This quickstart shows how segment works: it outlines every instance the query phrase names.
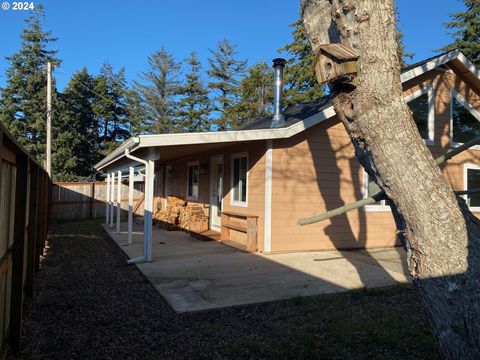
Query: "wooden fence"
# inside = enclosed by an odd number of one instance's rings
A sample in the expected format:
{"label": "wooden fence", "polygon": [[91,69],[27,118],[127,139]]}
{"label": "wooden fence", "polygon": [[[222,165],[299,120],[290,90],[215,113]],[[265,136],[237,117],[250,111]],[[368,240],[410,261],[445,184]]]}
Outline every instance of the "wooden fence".
{"label": "wooden fence", "polygon": [[43,168],[33,160],[25,150],[17,143],[13,137],[0,122],[0,359],[5,357],[8,351],[18,352],[20,348],[20,339],[22,312],[23,303],[26,296],[32,297],[34,274],[39,268],[40,260],[44,250],[47,236],[49,221],[49,200],[50,178]]}
{"label": "wooden fence", "polygon": [[[106,182],[59,182],[53,184],[52,189],[51,206],[51,218],[55,220],[73,220],[105,217],[107,194],[107,189]],[[142,202],[138,207],[136,214],[143,215],[143,203],[142,199],[144,188],[144,182],[136,182],[134,192],[134,203]],[[121,192],[121,200],[122,216],[125,216],[128,210],[128,183],[122,183]],[[115,201],[117,196],[117,184],[115,184]]]}

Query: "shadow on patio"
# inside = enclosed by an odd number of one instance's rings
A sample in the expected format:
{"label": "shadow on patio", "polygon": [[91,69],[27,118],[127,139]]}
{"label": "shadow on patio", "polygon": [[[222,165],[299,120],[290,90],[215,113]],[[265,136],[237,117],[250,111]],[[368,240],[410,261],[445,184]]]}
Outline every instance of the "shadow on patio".
{"label": "shadow on patio", "polygon": [[[167,231],[153,227],[153,262],[136,264],[139,269],[173,308],[179,313],[278,300],[283,299],[339,292],[354,289],[380,287],[410,282],[403,249],[395,248],[370,250],[306,252],[270,255],[250,254],[214,241],[202,241],[182,231]],[[127,238],[126,223],[122,223],[120,234],[104,225],[106,230],[128,257],[135,258],[142,255],[143,247],[143,225],[134,224],[133,245],[127,246]]]}

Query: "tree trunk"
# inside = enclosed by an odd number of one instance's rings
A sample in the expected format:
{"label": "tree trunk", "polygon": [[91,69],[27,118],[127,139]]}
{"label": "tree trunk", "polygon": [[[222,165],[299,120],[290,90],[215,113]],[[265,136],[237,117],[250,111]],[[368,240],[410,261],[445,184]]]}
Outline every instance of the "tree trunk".
{"label": "tree trunk", "polygon": [[408,265],[425,312],[430,322],[441,356],[446,359],[480,359],[480,223],[462,202],[459,206],[452,190],[421,138],[403,96],[395,33],[394,0],[301,0],[302,14],[304,25],[314,50],[318,51],[320,44],[339,43],[351,47],[360,54],[357,76],[348,82],[334,83],[331,88],[334,107],[353,143],[358,160],[386,194],[396,222],[400,237],[407,251]]}

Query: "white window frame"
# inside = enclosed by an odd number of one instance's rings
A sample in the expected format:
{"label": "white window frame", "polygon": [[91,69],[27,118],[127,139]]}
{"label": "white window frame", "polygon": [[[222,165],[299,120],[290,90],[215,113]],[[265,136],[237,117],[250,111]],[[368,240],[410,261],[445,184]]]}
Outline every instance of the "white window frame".
{"label": "white window frame", "polygon": [[435,119],[435,104],[434,89],[432,84],[428,86],[423,88],[405,97],[405,103],[407,104],[412,101],[425,94],[428,94],[428,139],[423,139],[426,145],[434,145]]}
{"label": "white window frame", "polygon": [[[197,201],[199,196],[200,186],[200,168],[199,161],[193,161],[187,163],[187,188],[186,190],[187,200]],[[197,192],[197,196],[190,196],[189,193],[189,187],[190,171],[190,167],[196,165],[198,168],[198,181]]]}
{"label": "white window frame", "polygon": [[[248,152],[243,152],[239,153],[231,154],[230,179],[230,204],[231,206],[248,207],[249,180],[249,159]],[[245,202],[239,201],[234,200],[234,160],[240,158],[244,158],[242,157],[246,157],[247,166],[246,179],[246,192],[245,196],[246,200]]]}
{"label": "white window frame", "polygon": [[[450,106],[450,147],[457,147],[463,145],[463,143],[455,142],[453,139],[453,100],[455,99],[460,102],[462,106],[463,106],[480,122],[480,112],[471,106],[469,102],[461,95],[459,93],[457,89],[451,89]],[[469,148],[472,149],[480,150],[480,145],[476,145]]]}
{"label": "white window frame", "polygon": [[[464,165],[464,178],[463,187],[465,191],[467,190],[468,178],[468,169],[480,170],[480,165],[478,164],[467,163],[465,164]],[[480,206],[476,206],[470,207],[469,205],[469,209],[473,212],[480,212]],[[468,196],[467,194],[463,195],[465,201],[467,201]]]}
{"label": "white window frame", "polygon": [[[362,208],[365,211],[378,211],[382,212],[391,211],[391,210],[390,206],[386,204],[386,200],[381,200],[381,205],[367,205]],[[364,199],[368,198],[368,179],[369,177],[367,172],[362,168],[363,176],[362,190],[363,196]]]}

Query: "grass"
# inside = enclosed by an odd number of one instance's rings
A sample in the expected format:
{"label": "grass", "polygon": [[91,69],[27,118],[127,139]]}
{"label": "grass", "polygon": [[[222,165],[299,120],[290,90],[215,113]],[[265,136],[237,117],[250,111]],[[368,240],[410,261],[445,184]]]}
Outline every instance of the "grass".
{"label": "grass", "polygon": [[423,315],[414,290],[409,285],[373,290],[365,290],[229,308],[190,314],[176,314],[134,266],[125,266],[125,256],[99,225],[101,220],[59,223],[52,226],[48,252],[36,281],[34,299],[26,303],[24,315],[23,349],[17,358],[28,359],[192,359],[436,359],[432,335]]}

